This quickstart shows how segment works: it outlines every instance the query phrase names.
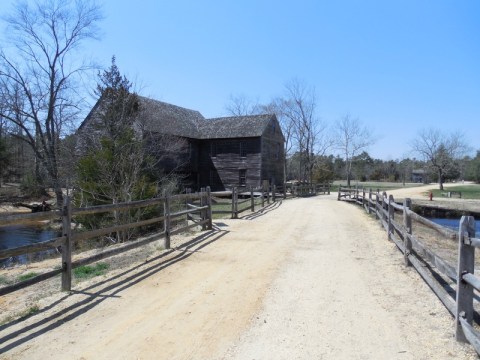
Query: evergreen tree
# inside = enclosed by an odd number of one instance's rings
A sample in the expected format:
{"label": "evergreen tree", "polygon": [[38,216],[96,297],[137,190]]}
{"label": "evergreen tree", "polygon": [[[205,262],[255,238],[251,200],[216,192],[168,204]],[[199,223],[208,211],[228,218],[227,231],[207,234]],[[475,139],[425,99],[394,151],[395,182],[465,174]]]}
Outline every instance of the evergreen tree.
{"label": "evergreen tree", "polygon": [[[147,173],[149,157],[146,153],[142,134],[137,134],[134,129],[135,120],[140,109],[137,95],[130,90],[132,86],[126,77],[121,75],[113,57],[111,67],[99,75],[99,81],[96,92],[100,99],[99,106],[96,113],[97,118],[95,125],[101,137],[96,141],[91,141],[86,155],[80,159],[78,169],[78,186],[80,190],[80,200],[83,205],[114,204],[148,198],[153,196],[156,191],[156,183],[150,179]],[[124,223],[132,221],[132,216],[136,217],[141,216],[138,212],[134,214],[128,211],[118,211],[114,213],[115,223]],[[122,240],[126,238],[125,234],[117,234],[117,239]]]}

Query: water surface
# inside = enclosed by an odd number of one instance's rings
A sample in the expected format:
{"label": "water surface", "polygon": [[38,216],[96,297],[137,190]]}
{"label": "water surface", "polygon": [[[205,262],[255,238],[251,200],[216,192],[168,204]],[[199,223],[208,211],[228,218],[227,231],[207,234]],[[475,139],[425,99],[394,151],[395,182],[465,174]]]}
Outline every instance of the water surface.
{"label": "water surface", "polygon": [[[42,225],[12,225],[10,226],[6,226],[0,227],[0,249],[8,249],[15,248],[31,244],[47,241],[59,236],[57,232],[46,228]],[[0,266],[7,266],[17,263],[23,264],[33,260],[39,260],[55,252],[53,248],[52,250],[42,251],[38,253],[12,257],[5,259],[0,259]]]}
{"label": "water surface", "polygon": [[[436,218],[427,218],[430,220],[438,224],[456,231],[458,232],[459,228],[460,219],[456,219]],[[479,237],[480,235],[480,220],[475,221],[476,227],[476,233],[475,237]]]}

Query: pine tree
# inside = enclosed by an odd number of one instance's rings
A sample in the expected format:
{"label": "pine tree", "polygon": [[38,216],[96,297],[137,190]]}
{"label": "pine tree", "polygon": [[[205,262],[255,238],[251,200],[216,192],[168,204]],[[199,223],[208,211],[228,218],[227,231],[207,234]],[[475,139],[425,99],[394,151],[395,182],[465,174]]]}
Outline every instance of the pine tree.
{"label": "pine tree", "polygon": [[[79,160],[78,173],[78,186],[80,190],[80,200],[83,205],[113,204],[132,201],[152,197],[156,191],[156,183],[149,178],[146,170],[149,159],[143,139],[142,134],[135,134],[134,125],[140,109],[138,97],[135,93],[131,92],[132,85],[126,77],[121,75],[113,56],[111,66],[99,75],[99,80],[96,92],[100,99],[100,105],[97,111],[98,118],[96,125],[101,135],[99,141],[92,143],[87,154]],[[140,216],[127,211],[116,211],[114,215],[116,224],[124,223],[132,221],[132,216]],[[117,240],[124,240],[128,235],[117,234]]]}

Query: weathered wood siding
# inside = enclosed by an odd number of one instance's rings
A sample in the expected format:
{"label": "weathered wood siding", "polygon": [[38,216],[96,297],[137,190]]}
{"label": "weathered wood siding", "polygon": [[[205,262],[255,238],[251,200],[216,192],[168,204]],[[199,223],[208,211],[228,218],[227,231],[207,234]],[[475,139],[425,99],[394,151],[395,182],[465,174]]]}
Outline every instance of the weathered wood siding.
{"label": "weathered wood siding", "polygon": [[274,117],[265,130],[261,138],[261,161],[262,165],[261,176],[261,180],[268,180],[271,185],[282,185],[284,180],[284,140],[279,123]]}
{"label": "weathered wood siding", "polygon": [[[211,186],[212,190],[221,190],[230,189],[233,187],[246,188],[251,186],[256,187],[260,186],[261,180],[261,138],[236,138],[234,139],[221,139],[203,140],[199,151],[200,186]],[[240,184],[242,172],[246,183]]]}

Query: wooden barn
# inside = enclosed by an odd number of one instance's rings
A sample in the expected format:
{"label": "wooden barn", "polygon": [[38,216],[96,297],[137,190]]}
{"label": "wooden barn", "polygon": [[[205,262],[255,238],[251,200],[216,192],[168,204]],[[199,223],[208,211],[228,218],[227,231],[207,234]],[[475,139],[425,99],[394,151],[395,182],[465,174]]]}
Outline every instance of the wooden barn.
{"label": "wooden barn", "polygon": [[[234,116],[206,120],[199,112],[144,97],[139,97],[139,113],[134,128],[151,138],[151,148],[157,151],[152,152],[161,156],[159,164],[164,173],[176,172],[182,179],[184,186],[196,189],[209,185],[213,191],[235,188],[261,187],[265,179],[269,184],[282,185],[284,178],[284,137],[275,115]],[[98,134],[98,120],[96,113],[99,107],[98,102],[81,125],[77,133],[87,139]]]}

